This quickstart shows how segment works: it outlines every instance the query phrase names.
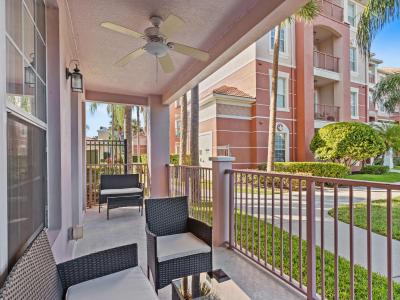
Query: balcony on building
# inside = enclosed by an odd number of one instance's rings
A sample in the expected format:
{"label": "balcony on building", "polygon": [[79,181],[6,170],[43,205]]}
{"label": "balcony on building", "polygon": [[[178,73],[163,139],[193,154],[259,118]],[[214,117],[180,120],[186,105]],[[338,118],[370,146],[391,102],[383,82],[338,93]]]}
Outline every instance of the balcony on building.
{"label": "balcony on building", "polygon": [[344,10],[342,6],[340,1],[334,0],[321,0],[321,15],[327,17],[336,21],[343,22]]}
{"label": "balcony on building", "polygon": [[321,26],[314,26],[314,38],[313,36],[314,43],[313,58],[314,72],[314,76],[323,77],[331,80],[338,81],[341,79],[339,74],[340,70],[339,65],[340,59],[337,54],[338,48],[338,43],[339,37],[332,31],[325,27]]}
{"label": "balcony on building", "polygon": [[338,122],[340,118],[340,109],[339,104],[335,102],[335,90],[336,86],[334,81],[321,77],[314,77],[314,118],[316,122],[315,127],[317,128],[321,127],[327,123],[325,122]]}

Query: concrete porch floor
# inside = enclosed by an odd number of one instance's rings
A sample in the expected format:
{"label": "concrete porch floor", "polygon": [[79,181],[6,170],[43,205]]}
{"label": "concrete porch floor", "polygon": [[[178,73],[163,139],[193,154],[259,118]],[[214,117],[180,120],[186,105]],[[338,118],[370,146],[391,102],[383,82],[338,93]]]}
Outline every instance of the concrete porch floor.
{"label": "concrete porch floor", "polygon": [[[139,251],[139,264],[143,270],[146,270],[146,239],[144,230],[145,222],[145,217],[140,215],[137,208],[121,208],[110,211],[110,220],[106,221],[106,210],[104,207],[99,215],[97,207],[87,210],[84,222],[84,238],[77,242],[74,253],[74,257],[78,257],[91,253],[109,248],[131,243],[137,243]],[[273,300],[282,299],[288,300],[301,299],[305,299],[305,297],[270,274],[257,266],[251,262],[230,250],[223,248],[214,248],[213,263],[215,269],[221,268],[253,299]],[[159,298],[163,300],[167,300],[171,299],[171,288],[169,286],[159,291]]]}

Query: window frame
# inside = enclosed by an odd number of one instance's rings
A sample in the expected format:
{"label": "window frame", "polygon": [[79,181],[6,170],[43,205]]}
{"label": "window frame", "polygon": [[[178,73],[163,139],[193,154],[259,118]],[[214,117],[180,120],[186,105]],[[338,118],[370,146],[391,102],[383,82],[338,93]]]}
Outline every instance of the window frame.
{"label": "window frame", "polygon": [[[355,2],[349,1],[348,3],[347,16],[347,20],[350,26],[350,27],[355,28],[357,23],[357,19],[356,21],[357,15],[357,6]],[[350,7],[353,7],[353,14],[351,17],[350,12]],[[350,21],[351,19],[352,21],[352,22]]]}
{"label": "window frame", "polygon": [[[356,74],[358,74],[358,54],[357,47],[353,46],[351,46],[349,51],[350,53],[349,57],[349,61],[350,69],[351,73]],[[354,61],[352,61],[352,50],[354,50]],[[353,71],[353,64],[354,63],[355,68]]]}
{"label": "window frame", "polygon": [[[278,106],[278,102],[277,100],[277,105],[276,107],[277,111],[289,112],[290,111],[289,100],[290,102],[289,95],[290,97],[289,88],[290,74],[285,72],[278,71],[278,82],[280,78],[285,80],[284,88],[285,86],[285,105],[284,107],[280,107]],[[269,74],[270,100],[272,96],[272,69],[269,69]]]}
{"label": "window frame", "polygon": [[[351,88],[350,95],[350,113],[351,119],[359,119],[359,89],[357,88]],[[353,106],[353,95],[355,95],[355,103]],[[356,114],[353,114],[353,107],[355,107],[355,110]]]}
{"label": "window frame", "polygon": [[[282,57],[286,58],[289,56],[288,43],[288,35],[289,29],[288,31],[288,26],[292,26],[290,24],[286,24],[282,26],[281,27],[281,32],[283,29],[284,35],[283,37],[284,51],[282,51],[280,50],[279,52]],[[268,33],[269,53],[271,55],[273,55],[273,52],[274,44],[272,40],[274,28]],[[280,38],[282,38],[282,34],[281,33]]]}

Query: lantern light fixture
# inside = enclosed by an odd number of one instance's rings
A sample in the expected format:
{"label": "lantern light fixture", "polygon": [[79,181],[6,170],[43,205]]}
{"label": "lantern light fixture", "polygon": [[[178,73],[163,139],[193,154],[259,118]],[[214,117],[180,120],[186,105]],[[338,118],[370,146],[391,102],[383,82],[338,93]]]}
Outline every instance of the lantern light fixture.
{"label": "lantern light fixture", "polygon": [[77,60],[73,60],[70,64],[74,62],[75,63],[75,67],[71,73],[69,70],[69,68],[66,68],[66,77],[67,81],[71,76],[71,89],[74,93],[75,92],[83,93],[83,76],[80,72],[79,66],[79,62]]}
{"label": "lantern light fixture", "polygon": [[31,60],[30,65],[25,66],[24,69],[24,83],[29,86],[29,87],[34,88],[36,83],[36,75],[33,69],[35,66],[35,57],[33,53],[30,56]]}

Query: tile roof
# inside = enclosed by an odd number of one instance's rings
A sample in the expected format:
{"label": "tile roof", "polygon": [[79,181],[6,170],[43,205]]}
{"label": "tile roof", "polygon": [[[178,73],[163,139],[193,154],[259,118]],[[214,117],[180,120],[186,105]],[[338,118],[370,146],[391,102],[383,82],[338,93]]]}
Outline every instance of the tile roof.
{"label": "tile roof", "polygon": [[224,85],[213,90],[213,93],[223,95],[234,96],[239,97],[250,98],[255,99],[252,96],[242,91],[235,87]]}
{"label": "tile roof", "polygon": [[386,74],[391,74],[398,73],[400,72],[400,68],[392,67],[386,67],[382,68],[378,68],[380,69],[378,70]]}

